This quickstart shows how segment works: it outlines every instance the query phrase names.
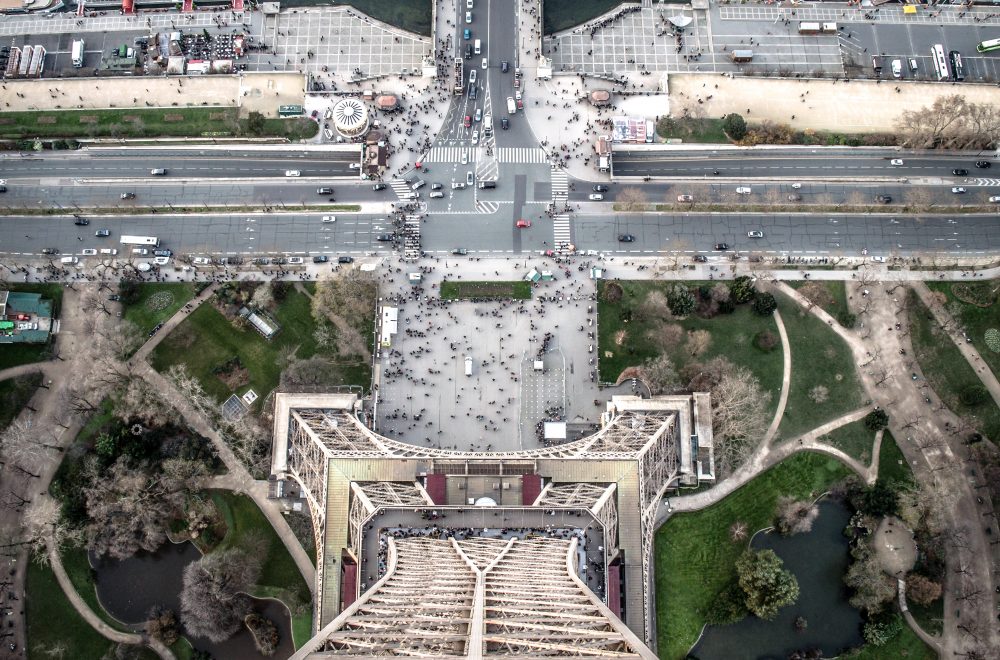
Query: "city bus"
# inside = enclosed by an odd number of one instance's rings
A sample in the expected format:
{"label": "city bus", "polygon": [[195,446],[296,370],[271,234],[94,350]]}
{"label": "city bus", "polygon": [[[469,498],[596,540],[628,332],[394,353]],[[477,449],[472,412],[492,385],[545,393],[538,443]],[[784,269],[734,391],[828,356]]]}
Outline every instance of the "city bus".
{"label": "city bus", "polygon": [[944,80],[950,77],[948,62],[945,56],[944,50],[942,44],[935,44],[932,48],[931,54],[934,67],[938,80]]}
{"label": "city bus", "polygon": [[122,235],[120,238],[120,243],[124,245],[146,246],[159,247],[159,240],[157,237],[145,236],[138,236]]}
{"label": "city bus", "polygon": [[983,53],[990,52],[996,50],[1000,50],[1000,38],[997,38],[981,42],[977,46],[977,52]]}
{"label": "city bus", "polygon": [[953,79],[957,81],[964,81],[964,67],[962,61],[961,54],[957,51],[953,50],[949,52],[949,58],[951,69]]}
{"label": "city bus", "polygon": [[278,111],[280,117],[298,116],[304,113],[303,107],[300,105],[280,105]]}

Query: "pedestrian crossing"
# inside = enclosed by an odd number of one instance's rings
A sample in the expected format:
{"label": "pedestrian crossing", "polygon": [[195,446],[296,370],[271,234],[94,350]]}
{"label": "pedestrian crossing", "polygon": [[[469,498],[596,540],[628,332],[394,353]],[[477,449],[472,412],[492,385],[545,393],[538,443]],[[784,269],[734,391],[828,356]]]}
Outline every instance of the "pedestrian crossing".
{"label": "pedestrian crossing", "polygon": [[468,147],[444,146],[434,146],[422,160],[426,163],[460,163],[462,159],[463,154],[467,154],[469,162],[475,162],[477,149]]}
{"label": "pedestrian crossing", "polygon": [[570,222],[568,214],[559,214],[553,217],[553,234],[554,240],[553,244],[556,250],[564,250],[568,245],[572,244],[571,229]]}
{"label": "pedestrian crossing", "polygon": [[496,150],[497,162],[523,164],[538,163],[544,163],[548,162],[548,157],[546,153],[543,149],[535,147],[501,147]]}
{"label": "pedestrian crossing", "polygon": [[568,198],[569,186],[568,176],[565,171],[561,168],[553,166],[551,176],[552,198],[553,203],[558,207],[560,202],[565,203]]}
{"label": "pedestrian crossing", "polygon": [[1000,179],[984,178],[975,178],[975,185],[980,186],[1000,186]]}
{"label": "pedestrian crossing", "polygon": [[417,215],[407,215],[403,227],[404,259],[418,259],[421,255],[421,216]]}
{"label": "pedestrian crossing", "polygon": [[400,200],[403,200],[405,195],[412,192],[410,185],[405,180],[397,179],[392,179],[389,184],[392,189]]}

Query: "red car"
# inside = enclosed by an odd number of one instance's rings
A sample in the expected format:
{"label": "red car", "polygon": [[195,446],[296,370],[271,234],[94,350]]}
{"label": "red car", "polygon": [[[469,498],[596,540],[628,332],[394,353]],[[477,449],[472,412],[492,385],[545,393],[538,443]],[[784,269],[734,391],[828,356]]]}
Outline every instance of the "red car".
{"label": "red car", "polygon": [[464,126],[467,128],[471,127],[471,116],[467,115],[464,118]]}
{"label": "red car", "polygon": [[524,219],[521,219],[517,221],[516,226],[518,228],[530,228],[532,223],[528,220]]}
{"label": "red car", "polygon": [[524,107],[523,102],[521,99],[518,99],[516,103],[518,109],[523,110]]}

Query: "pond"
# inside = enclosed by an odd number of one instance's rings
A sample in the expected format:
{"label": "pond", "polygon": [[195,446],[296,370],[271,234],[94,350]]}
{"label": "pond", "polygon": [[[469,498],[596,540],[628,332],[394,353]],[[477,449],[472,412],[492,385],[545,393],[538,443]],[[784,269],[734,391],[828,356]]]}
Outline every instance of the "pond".
{"label": "pond", "polygon": [[[117,619],[131,626],[142,623],[151,607],[160,604],[179,614],[183,570],[186,565],[200,558],[200,552],[190,543],[175,544],[166,543],[154,553],[141,553],[121,561],[106,558],[100,560],[90,557],[96,572],[95,579],[99,600],[107,612]],[[251,634],[244,627],[238,634],[223,643],[215,644],[204,638],[194,637],[185,631],[184,635],[196,649],[208,652],[217,660],[240,660],[264,657],[256,651]],[[254,610],[272,621],[278,628],[281,641],[274,658],[288,658],[294,653],[289,612],[279,601],[254,599]]]}
{"label": "pond", "polygon": [[[702,660],[785,658],[795,650],[817,648],[824,652],[824,657],[832,657],[847,649],[863,644],[860,612],[848,603],[849,594],[843,578],[850,560],[848,540],[842,533],[850,518],[850,511],[841,503],[826,499],[819,504],[820,513],[810,533],[784,537],[775,532],[757,535],[752,545],[756,549],[772,549],[797,578],[801,591],[795,605],[783,608],[772,621],[764,621],[752,616],[730,626],[709,626],[690,654]],[[794,621],[800,616],[807,620],[807,628],[802,631],[795,630]]]}

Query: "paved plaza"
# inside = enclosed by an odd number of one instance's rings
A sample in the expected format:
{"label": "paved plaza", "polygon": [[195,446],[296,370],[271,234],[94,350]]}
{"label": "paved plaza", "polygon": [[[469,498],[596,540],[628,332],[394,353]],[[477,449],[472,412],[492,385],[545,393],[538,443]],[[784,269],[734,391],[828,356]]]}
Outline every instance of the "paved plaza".
{"label": "paved plaza", "polygon": [[[448,271],[445,258],[426,277],[424,288],[430,299],[412,297],[403,272],[382,288],[383,297],[397,291],[407,299],[398,305],[398,333],[393,337],[391,349],[382,350],[377,431],[390,437],[422,446],[474,450],[507,451],[542,447],[536,436],[536,423],[557,417],[572,422],[595,422],[612,392],[598,390],[596,376],[596,324],[595,283],[574,268],[571,277],[554,267],[558,280],[537,284],[532,301],[480,302],[465,301],[441,304],[434,289]],[[462,269],[464,279],[497,279],[493,271],[474,274],[475,265]],[[472,376],[465,376],[465,357],[473,359]],[[545,368],[536,372],[534,361],[540,354]]]}

